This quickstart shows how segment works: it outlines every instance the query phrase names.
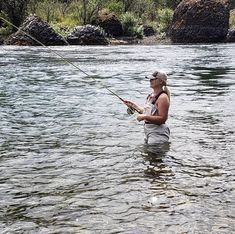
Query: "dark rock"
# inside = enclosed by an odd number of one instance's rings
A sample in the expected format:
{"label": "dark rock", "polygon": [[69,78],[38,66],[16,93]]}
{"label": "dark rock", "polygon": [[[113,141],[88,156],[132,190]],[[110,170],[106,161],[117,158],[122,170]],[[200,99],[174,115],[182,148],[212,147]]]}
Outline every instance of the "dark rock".
{"label": "dark rock", "polygon": [[227,37],[226,41],[229,42],[235,42],[235,29],[230,29],[227,35]]}
{"label": "dark rock", "polygon": [[0,37],[0,45],[2,45],[4,41],[3,38]]}
{"label": "dark rock", "polygon": [[156,34],[156,32],[152,26],[144,25],[143,26],[143,32],[144,36],[148,36],[146,37],[151,36],[152,36]]}
{"label": "dark rock", "polygon": [[28,34],[35,38],[42,43],[47,46],[60,45],[64,45],[68,44],[63,37],[56,33],[52,27],[46,22],[43,21],[38,17],[34,15],[33,16],[29,16],[25,21],[17,32],[9,37],[5,42],[5,44],[12,45],[26,45],[31,46],[29,45],[35,46],[40,44],[26,35],[20,30],[22,30]]}
{"label": "dark rock", "polygon": [[92,22],[92,24],[102,27],[108,35],[115,36],[113,37],[118,37],[123,35],[123,28],[121,22],[114,13],[104,13],[100,12],[98,17],[97,17],[95,21]]}
{"label": "dark rock", "polygon": [[170,35],[172,42],[177,43],[202,43],[219,42],[223,41],[226,37],[228,31],[229,25],[229,0],[183,0],[178,6],[175,11],[173,17],[172,23],[170,29]]}
{"label": "dark rock", "polygon": [[80,26],[76,27],[72,33],[67,37],[67,41],[72,45],[106,45],[108,44],[108,40],[105,38],[105,34],[103,30],[101,28],[91,25],[86,25],[84,26]]}

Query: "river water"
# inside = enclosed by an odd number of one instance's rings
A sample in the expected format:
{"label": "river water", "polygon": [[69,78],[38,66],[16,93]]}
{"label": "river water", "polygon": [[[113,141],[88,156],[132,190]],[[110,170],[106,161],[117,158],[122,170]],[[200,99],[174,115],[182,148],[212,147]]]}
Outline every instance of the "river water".
{"label": "river water", "polygon": [[[53,47],[53,49],[95,78],[89,78],[44,48],[38,47],[22,47],[0,46],[0,52],[0,233],[123,233],[127,234],[194,233],[235,233],[235,227],[235,118],[235,44],[212,44],[208,45],[182,45],[83,47],[77,46]],[[101,87],[106,86],[124,98],[143,104],[150,90],[149,81],[144,78],[157,69],[166,70],[169,74],[169,85],[172,95],[168,124],[171,130],[171,142],[168,146],[148,147],[143,144],[143,125],[126,113],[126,108],[119,99]]]}

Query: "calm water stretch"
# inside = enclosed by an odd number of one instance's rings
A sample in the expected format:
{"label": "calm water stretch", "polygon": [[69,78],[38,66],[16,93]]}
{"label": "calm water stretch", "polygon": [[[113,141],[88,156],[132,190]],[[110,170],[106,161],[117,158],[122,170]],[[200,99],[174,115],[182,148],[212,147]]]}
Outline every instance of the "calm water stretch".
{"label": "calm water stretch", "polygon": [[[88,73],[94,75],[96,81],[86,76],[42,47],[16,47],[4,46],[0,47],[0,211],[0,233],[105,233],[144,234],[179,233],[235,233],[235,118],[235,44],[212,44],[207,45],[110,46],[106,47],[52,47],[58,52]],[[171,74],[168,81],[172,94],[172,100],[168,123],[171,130],[171,143],[167,146],[154,148],[143,146],[143,125],[126,113],[126,108],[119,99],[103,89],[101,84],[105,84],[122,97],[143,104],[150,90],[148,81],[144,77],[159,68]]]}

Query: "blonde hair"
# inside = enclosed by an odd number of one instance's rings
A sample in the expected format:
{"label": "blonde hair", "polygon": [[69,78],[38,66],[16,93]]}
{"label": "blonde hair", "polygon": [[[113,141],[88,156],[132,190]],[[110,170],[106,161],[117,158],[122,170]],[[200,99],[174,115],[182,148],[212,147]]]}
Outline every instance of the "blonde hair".
{"label": "blonde hair", "polygon": [[169,89],[166,84],[166,82],[163,87],[163,89],[166,93],[169,99],[169,102],[171,98],[171,94]]}
{"label": "blonde hair", "polygon": [[165,91],[169,99],[169,102],[171,98],[171,94],[169,88],[167,86],[167,81],[168,77],[166,73],[162,71],[157,71],[155,72],[154,72],[152,76],[154,76],[160,78],[163,84],[163,91]]}

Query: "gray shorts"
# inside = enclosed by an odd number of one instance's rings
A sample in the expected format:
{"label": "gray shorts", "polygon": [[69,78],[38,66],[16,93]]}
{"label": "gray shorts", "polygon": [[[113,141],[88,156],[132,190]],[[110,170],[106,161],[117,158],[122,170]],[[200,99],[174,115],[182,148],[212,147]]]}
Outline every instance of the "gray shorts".
{"label": "gray shorts", "polygon": [[145,143],[150,145],[155,144],[164,143],[169,142],[170,132],[170,131],[167,125],[165,124],[160,125],[152,124],[144,124],[145,142]]}

